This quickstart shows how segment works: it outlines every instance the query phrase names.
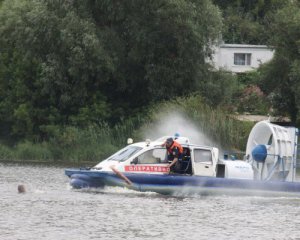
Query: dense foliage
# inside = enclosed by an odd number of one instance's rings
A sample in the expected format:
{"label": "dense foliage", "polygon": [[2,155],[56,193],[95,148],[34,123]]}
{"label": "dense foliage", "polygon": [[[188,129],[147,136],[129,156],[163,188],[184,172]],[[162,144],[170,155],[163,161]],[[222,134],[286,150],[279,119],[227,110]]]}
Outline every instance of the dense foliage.
{"label": "dense foliage", "polygon": [[275,55],[272,61],[264,66],[260,70],[260,84],[263,90],[269,94],[269,97],[273,103],[274,109],[281,114],[284,113],[288,114],[293,122],[299,122],[300,96],[300,18],[300,3],[297,1],[292,1],[273,16],[272,23],[269,29],[270,42],[275,49]]}
{"label": "dense foliage", "polygon": [[[248,128],[233,121],[225,115],[224,110],[231,112],[235,111],[265,114],[271,109],[273,113],[290,116],[293,122],[299,122],[300,94],[300,8],[298,0],[144,0],[101,0],[0,0],[0,142],[14,146],[13,151],[8,146],[0,145],[0,159],[37,159],[45,159],[92,160],[101,158],[122,145],[127,137],[134,135],[139,136],[137,129],[144,128],[162,112],[167,112],[169,108],[179,108],[186,112],[186,116],[199,122],[199,127],[205,129],[214,139],[228,143],[237,148],[242,148]],[[275,57],[271,62],[262,66],[259,70],[237,76],[225,72],[213,70],[206,60],[211,57],[212,47],[221,38],[227,43],[267,44],[275,49]],[[205,121],[215,124],[205,125]],[[237,130],[232,130],[234,124]]]}
{"label": "dense foliage", "polygon": [[[100,126],[92,125],[84,129],[70,126],[57,133],[50,141],[34,144],[28,141],[22,142],[11,148],[0,144],[0,160],[16,161],[40,161],[67,162],[90,165],[95,164],[106,157],[113,152],[120,148],[125,146],[127,138],[130,137],[137,141],[152,137],[152,140],[162,136],[154,130],[159,126],[163,128],[165,134],[165,128],[172,128],[171,123],[174,124],[179,117],[184,116],[182,120],[184,126],[179,123],[175,124],[181,129],[190,129],[190,133],[200,139],[201,142],[212,143],[226,150],[234,148],[235,149],[245,150],[247,138],[253,123],[249,122],[241,122],[229,116],[220,108],[215,109],[208,106],[200,96],[195,95],[190,97],[178,98],[153,106],[149,108],[147,118],[144,116],[128,119],[112,127],[105,125]],[[173,134],[175,129],[169,134]]]}
{"label": "dense foliage", "polygon": [[219,6],[222,10],[224,21],[223,36],[223,40],[227,43],[262,44],[264,45],[268,43],[269,36],[266,33],[272,20],[272,16],[279,9],[285,6],[290,0],[222,0],[213,0],[213,2]]}
{"label": "dense foliage", "polygon": [[186,94],[199,88],[199,84],[207,75],[208,66],[203,61],[212,54],[210,48],[219,35],[221,24],[220,12],[209,0],[177,1],[169,0],[151,1],[145,0],[113,1],[76,0],[72,1],[24,0],[5,0],[0,10],[0,116],[1,135],[15,139],[48,140],[59,127],[70,126],[84,127],[94,123],[98,125],[106,121],[116,123],[152,102]]}

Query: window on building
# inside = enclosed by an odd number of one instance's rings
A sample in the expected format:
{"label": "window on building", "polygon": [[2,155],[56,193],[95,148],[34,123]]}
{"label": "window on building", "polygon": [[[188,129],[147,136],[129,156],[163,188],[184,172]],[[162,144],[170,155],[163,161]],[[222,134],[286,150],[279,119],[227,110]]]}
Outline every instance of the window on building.
{"label": "window on building", "polygon": [[251,53],[234,53],[234,65],[251,65]]}

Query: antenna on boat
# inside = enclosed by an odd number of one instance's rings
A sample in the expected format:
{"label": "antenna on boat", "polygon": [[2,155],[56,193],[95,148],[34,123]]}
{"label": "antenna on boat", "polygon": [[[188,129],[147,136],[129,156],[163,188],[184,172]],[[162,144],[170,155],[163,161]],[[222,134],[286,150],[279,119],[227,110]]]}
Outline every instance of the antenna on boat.
{"label": "antenna on boat", "polygon": [[151,141],[150,139],[147,139],[145,140],[146,146],[149,146]]}

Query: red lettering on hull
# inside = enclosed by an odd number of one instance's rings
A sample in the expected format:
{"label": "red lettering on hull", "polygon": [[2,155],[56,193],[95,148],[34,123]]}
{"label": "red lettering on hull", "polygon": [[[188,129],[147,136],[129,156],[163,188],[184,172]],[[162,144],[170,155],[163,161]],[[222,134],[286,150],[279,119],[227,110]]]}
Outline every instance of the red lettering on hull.
{"label": "red lettering on hull", "polygon": [[133,165],[135,166],[129,165],[131,166],[125,166],[125,172],[169,172],[169,168],[165,166],[159,166],[143,165],[139,166],[137,165]]}

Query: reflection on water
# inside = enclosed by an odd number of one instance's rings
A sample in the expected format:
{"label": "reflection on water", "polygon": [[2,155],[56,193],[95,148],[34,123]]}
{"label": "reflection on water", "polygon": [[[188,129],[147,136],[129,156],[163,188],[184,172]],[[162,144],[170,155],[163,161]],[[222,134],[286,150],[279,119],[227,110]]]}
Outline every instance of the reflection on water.
{"label": "reflection on water", "polygon": [[[1,192],[0,199],[1,214],[0,223],[0,239],[10,240],[21,239],[123,239],[275,239],[299,239],[300,233],[299,227],[300,223],[300,198],[294,197],[267,197],[247,196],[243,197],[235,196],[206,196],[172,197],[164,196],[154,193],[141,193],[126,189],[118,188],[75,190],[70,188],[63,168],[55,167],[8,165],[0,164],[0,188]],[[17,188],[18,184],[25,184],[27,193],[18,195]]]}

